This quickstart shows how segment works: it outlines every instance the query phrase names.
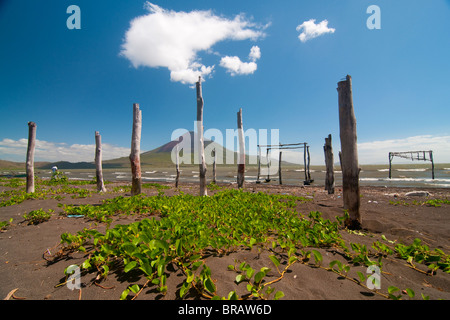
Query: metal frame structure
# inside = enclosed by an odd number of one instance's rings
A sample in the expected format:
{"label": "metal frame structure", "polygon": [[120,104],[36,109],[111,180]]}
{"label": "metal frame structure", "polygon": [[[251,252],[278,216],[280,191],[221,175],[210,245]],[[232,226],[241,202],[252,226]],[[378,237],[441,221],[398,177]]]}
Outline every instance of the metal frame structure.
{"label": "metal frame structure", "polygon": [[310,158],[309,147],[306,142],[302,143],[287,144],[269,145],[257,145],[258,149],[258,168],[257,179],[256,183],[261,183],[260,179],[261,161],[261,148],[266,148],[267,168],[268,166],[267,178],[265,179],[266,183],[271,181],[270,176],[270,169],[269,171],[270,166],[269,151],[273,149],[280,150],[279,159],[279,167],[278,169],[280,185],[281,183],[281,150],[298,149],[304,149],[304,154],[303,158],[304,162],[305,176],[304,185],[308,185],[314,181],[311,177],[310,172]]}
{"label": "metal frame structure", "polygon": [[430,151],[418,151],[396,152],[389,152],[389,177],[391,180],[391,167],[392,161],[394,157],[398,157],[406,159],[411,159],[412,161],[416,160],[421,161],[430,161],[432,164],[432,179],[436,178],[435,177],[434,172],[434,168],[433,151],[429,150]]}

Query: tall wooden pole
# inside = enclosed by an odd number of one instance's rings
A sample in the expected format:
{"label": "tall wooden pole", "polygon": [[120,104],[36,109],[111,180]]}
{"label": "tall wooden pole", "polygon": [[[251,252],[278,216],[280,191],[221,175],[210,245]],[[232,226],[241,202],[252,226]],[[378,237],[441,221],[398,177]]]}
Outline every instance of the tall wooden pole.
{"label": "tall wooden pole", "polygon": [[339,121],[340,125],[340,135],[342,155],[342,164],[343,190],[344,209],[348,211],[349,217],[345,223],[349,229],[360,229],[362,222],[360,211],[359,173],[357,145],[357,141],[356,120],[354,112],[352,94],[352,82],[351,77],[347,75],[346,80],[338,82]]}
{"label": "tall wooden pole", "polygon": [[103,179],[102,166],[102,149],[101,136],[97,130],[95,133],[96,150],[95,155],[96,174],[97,184],[97,191],[100,192],[106,192],[106,190]]}
{"label": "tall wooden pole", "polygon": [[312,183],[314,181],[311,179],[310,168],[310,157],[309,146],[305,147],[307,148],[307,165],[308,183]]}
{"label": "tall wooden pole", "polygon": [[389,152],[389,179],[391,179],[392,173],[391,175],[392,171],[392,162],[393,156],[391,152]]}
{"label": "tall wooden pole", "polygon": [[35,191],[34,178],[34,155],[35,151],[36,131],[36,123],[32,122],[28,122],[29,131],[28,138],[28,143],[26,163],[26,173],[27,177],[26,186],[26,192],[29,193],[34,193]]}
{"label": "tall wooden pole", "polygon": [[279,174],[279,184],[282,185],[282,169],[281,165],[282,159],[282,151],[280,151],[279,154],[279,170],[278,168]]}
{"label": "tall wooden pole", "polygon": [[432,165],[432,178],[434,181],[435,177],[435,172],[434,172],[435,170],[433,156],[433,152],[431,151],[429,151],[429,155]]}
{"label": "tall wooden pole", "polygon": [[325,156],[326,173],[325,184],[325,190],[327,190],[329,195],[330,194],[334,194],[335,190],[334,171],[334,158],[332,148],[332,141],[331,134],[329,134],[327,138],[325,138],[324,152]]}
{"label": "tall wooden pole", "polygon": [[239,148],[238,167],[237,180],[238,188],[242,188],[244,183],[245,177],[245,142],[243,128],[242,112],[242,108],[241,107],[237,115],[238,136],[239,140]]}
{"label": "tall wooden pole", "polygon": [[303,146],[304,152],[304,158],[303,156],[304,164],[304,172],[305,176],[304,185],[309,185],[309,183],[307,173],[307,165],[306,161],[307,155],[306,156],[307,149],[307,145],[308,144],[304,143],[304,148]]}
{"label": "tall wooden pole", "polygon": [[199,76],[199,80],[196,84],[197,96],[197,135],[199,143],[198,144],[199,166],[200,191],[200,196],[207,196],[206,177],[206,171],[207,171],[204,152],[203,124],[203,111],[204,103],[202,95],[201,78]]}
{"label": "tall wooden pole", "polygon": [[132,177],[132,182],[131,195],[133,196],[141,193],[141,176],[140,153],[140,146],[142,123],[142,113],[139,108],[139,104],[133,104],[133,122],[132,135],[131,152],[129,158],[131,163]]}
{"label": "tall wooden pole", "polygon": [[176,147],[176,174],[175,187],[178,188],[179,182],[180,173],[179,166],[179,155],[178,142],[175,147]]}
{"label": "tall wooden pole", "polygon": [[217,183],[216,178],[216,159],[217,161],[216,156],[216,149],[214,149],[213,152],[213,176],[212,181],[215,185],[216,181]]}
{"label": "tall wooden pole", "polygon": [[260,182],[261,163],[261,148],[258,144],[258,161],[257,178],[256,183],[259,184]]}

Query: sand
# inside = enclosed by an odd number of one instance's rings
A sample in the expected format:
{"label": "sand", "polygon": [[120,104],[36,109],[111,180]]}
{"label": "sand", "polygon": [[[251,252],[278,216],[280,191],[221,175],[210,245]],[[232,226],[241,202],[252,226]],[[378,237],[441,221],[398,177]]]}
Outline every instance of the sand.
{"label": "sand", "polygon": [[[0,221],[7,221],[13,217],[13,224],[0,234],[0,298],[36,300],[117,300],[130,283],[145,283],[139,274],[126,274],[113,272],[101,283],[102,287],[93,284],[96,274],[83,274],[81,278],[82,290],[71,290],[65,285],[56,286],[65,280],[64,269],[70,265],[82,263],[86,257],[81,253],[77,253],[50,265],[42,258],[45,251],[58,245],[61,233],[68,232],[75,233],[83,228],[96,226],[94,222],[81,218],[60,217],[61,208],[57,204],[100,204],[103,199],[121,195],[130,196],[125,192],[120,193],[95,194],[88,198],[74,199],[67,197],[63,199],[27,200],[17,205],[0,208]],[[366,244],[368,248],[383,235],[390,240],[410,244],[415,238],[419,238],[432,249],[438,248],[446,253],[450,253],[450,205],[444,204],[439,207],[420,205],[392,205],[391,201],[410,203],[433,198],[450,199],[450,189],[419,189],[430,193],[427,198],[419,196],[404,196],[415,189],[408,188],[361,187],[361,208],[364,230],[352,234],[344,229],[340,231],[347,243],[352,242]],[[283,300],[386,300],[386,298],[332,272],[305,264],[295,263],[273,287],[284,292]],[[422,294],[433,299],[450,299],[450,275],[440,270],[431,276],[413,269],[404,261],[391,256],[384,260],[380,292],[387,294],[388,286],[395,286],[402,290],[409,288],[415,291],[414,299],[422,300]],[[332,220],[343,213],[342,190],[338,187],[334,195],[328,195],[322,187],[308,186],[281,186],[247,183],[244,189],[249,192],[261,191],[310,197],[312,201],[297,206],[297,211],[306,215],[311,211],[321,211],[324,217]],[[211,271],[219,295],[227,296],[228,292],[235,290],[241,295],[246,292],[245,284],[237,285],[234,281],[237,273],[227,270],[227,266],[238,261],[246,261],[255,269],[273,266],[266,251],[244,249],[224,256],[209,256],[205,260]],[[184,278],[179,270],[167,268],[168,293],[164,296],[151,287],[139,294],[138,300],[175,300]],[[55,210],[50,220],[36,225],[28,225],[22,217],[24,213],[43,208]],[[344,259],[332,249],[317,249],[323,256],[323,266],[327,266],[331,260]],[[183,184],[180,189],[186,193],[198,194],[197,184]],[[131,216],[114,220],[113,225],[131,223],[140,217]],[[367,268],[362,266],[352,266],[350,276],[357,279],[356,270],[366,274]],[[156,189],[143,189],[149,195],[157,195]],[[275,279],[277,274],[272,270],[268,275],[268,280]],[[188,293],[186,299],[199,299],[194,293]],[[167,196],[176,193],[174,189],[163,190]],[[104,231],[106,226],[99,224],[95,227],[100,231]],[[396,292],[406,300],[410,299],[406,293]],[[418,269],[426,271],[426,266],[416,263]],[[8,187],[0,187],[0,191],[8,190]],[[9,294],[15,289],[14,295]]]}

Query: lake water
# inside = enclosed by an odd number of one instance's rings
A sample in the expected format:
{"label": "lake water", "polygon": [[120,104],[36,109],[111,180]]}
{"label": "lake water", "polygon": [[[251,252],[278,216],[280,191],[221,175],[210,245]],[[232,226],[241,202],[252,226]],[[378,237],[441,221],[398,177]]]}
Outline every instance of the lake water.
{"label": "lake water", "polygon": [[[429,187],[450,188],[450,164],[435,164],[435,179],[432,179],[431,164],[395,164],[392,169],[392,179],[389,179],[389,165],[361,165],[360,180],[360,186],[413,187]],[[176,175],[175,167],[142,167],[142,182],[174,182]],[[282,184],[287,185],[303,185],[305,178],[303,166],[286,166],[282,171]],[[232,166],[218,166],[216,176],[217,183],[236,183],[237,168]],[[103,170],[104,179],[110,181],[116,181],[131,182],[131,169],[122,169],[107,169]],[[199,182],[198,166],[181,167],[180,183],[187,182]],[[73,170],[67,169],[62,171],[72,180],[92,180],[95,176],[95,170]],[[319,186],[325,186],[325,166],[311,166],[310,175],[314,182],[310,185]],[[260,179],[261,183],[267,184],[279,184],[278,172],[274,169],[270,177],[271,182],[266,182],[267,174],[267,168],[262,168]],[[245,182],[257,182],[257,166],[247,166],[245,176]],[[335,168],[335,182],[336,186],[342,185],[342,177],[339,164]],[[51,170],[36,170],[36,174],[42,178],[51,178]],[[207,167],[207,182],[212,181],[212,166]]]}

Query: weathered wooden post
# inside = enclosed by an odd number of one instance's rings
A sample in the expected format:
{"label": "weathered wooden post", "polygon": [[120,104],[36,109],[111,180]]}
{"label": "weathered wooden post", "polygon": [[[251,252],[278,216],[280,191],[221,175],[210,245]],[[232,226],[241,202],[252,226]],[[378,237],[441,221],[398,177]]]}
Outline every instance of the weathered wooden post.
{"label": "weathered wooden post", "polygon": [[176,147],[176,172],[175,187],[178,188],[179,182],[180,173],[179,166],[179,155],[178,142],[175,147]]}
{"label": "weathered wooden post", "polygon": [[279,170],[278,168],[279,174],[279,184],[282,185],[282,169],[281,165],[282,157],[282,151],[280,151],[279,154]]}
{"label": "weathered wooden post", "polygon": [[310,155],[309,146],[305,147],[307,148],[307,172],[308,180],[308,184],[313,182],[313,179],[311,179],[310,168]]}
{"label": "weathered wooden post", "polygon": [[391,175],[392,171],[392,163],[393,157],[394,157],[392,152],[389,152],[389,179],[391,179],[392,173]]}
{"label": "weathered wooden post", "polygon": [[206,171],[207,171],[204,152],[203,124],[203,109],[204,103],[202,95],[201,78],[199,76],[199,80],[196,84],[197,96],[197,136],[199,141],[198,145],[199,151],[198,149],[199,161],[199,168],[200,190],[200,196],[207,196],[206,177]]}
{"label": "weathered wooden post", "polygon": [[341,159],[343,183],[343,191],[344,209],[348,211],[349,217],[345,223],[348,228],[353,229],[360,229],[362,222],[360,211],[359,173],[357,146],[357,141],[356,120],[354,112],[352,94],[352,84],[351,77],[347,75],[346,80],[338,82],[338,89],[339,117],[340,129],[341,151],[342,149]]}
{"label": "weathered wooden post", "polygon": [[131,152],[129,157],[131,164],[132,178],[131,196],[137,195],[141,193],[141,176],[140,153],[140,146],[142,123],[142,113],[139,108],[139,104],[135,103],[133,106],[133,122],[132,135]]}
{"label": "weathered wooden post", "polygon": [[434,181],[435,177],[435,172],[434,172],[435,170],[433,156],[433,152],[431,151],[429,151],[429,154],[430,160],[432,164],[432,178]]}
{"label": "weathered wooden post", "polygon": [[26,186],[26,193],[35,193],[34,176],[34,157],[35,149],[36,133],[36,129],[37,125],[33,122],[28,122],[29,131],[28,138],[28,143],[26,163],[26,173],[27,177]]}
{"label": "weathered wooden post", "polygon": [[260,181],[261,165],[261,148],[258,144],[258,163],[257,174],[257,178],[256,183],[258,184],[262,183]]}
{"label": "weathered wooden post", "polygon": [[97,179],[97,191],[100,192],[106,192],[106,188],[104,184],[103,178],[102,167],[102,149],[101,136],[97,130],[95,133],[96,150],[95,153],[96,179]]}
{"label": "weathered wooden post", "polygon": [[216,178],[216,151],[214,148],[213,153],[213,176],[212,181],[215,185],[216,181],[217,183]]}
{"label": "weathered wooden post", "polygon": [[266,156],[267,162],[267,177],[265,181],[268,182],[270,182],[271,181],[270,176],[270,163],[269,152],[270,148],[267,148]]}
{"label": "weathered wooden post", "polygon": [[309,185],[308,177],[307,172],[307,145],[305,142],[303,146],[304,152],[304,158],[303,156],[304,164],[304,172],[305,176],[304,185]]}
{"label": "weathered wooden post", "polygon": [[238,165],[237,182],[238,188],[242,188],[244,183],[245,177],[245,141],[243,129],[242,111],[241,107],[237,115],[238,136],[239,140],[239,148]]}
{"label": "weathered wooden post", "polygon": [[325,190],[327,190],[329,195],[330,194],[334,194],[335,190],[334,171],[334,158],[332,148],[332,141],[331,134],[329,134],[327,139],[326,137],[325,140],[324,150],[325,158],[326,171],[325,184]]}

